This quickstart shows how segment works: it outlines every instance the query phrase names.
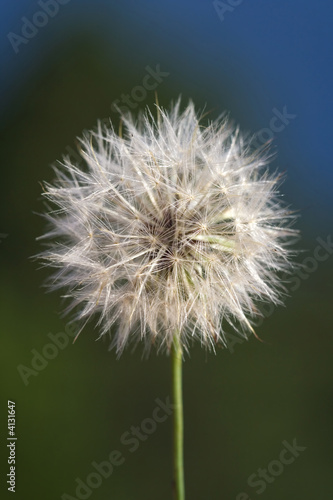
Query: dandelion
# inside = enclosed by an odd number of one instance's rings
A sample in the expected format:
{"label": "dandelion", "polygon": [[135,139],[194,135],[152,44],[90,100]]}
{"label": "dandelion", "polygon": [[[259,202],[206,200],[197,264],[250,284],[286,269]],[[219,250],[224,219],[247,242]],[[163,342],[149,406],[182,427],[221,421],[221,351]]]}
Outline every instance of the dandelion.
{"label": "dandelion", "polygon": [[[225,115],[203,127],[191,101],[182,113],[179,99],[168,112],[157,106],[157,119],[149,110],[135,119],[129,115],[122,117],[125,133],[117,134],[113,128],[99,125],[96,131],[80,140],[81,150],[86,165],[83,170],[66,158],[55,168],[56,180],[54,184],[45,184],[44,196],[57,207],[46,215],[51,227],[44,237],[51,243],[42,256],[45,262],[56,269],[50,284],[52,289],[65,288],[70,301],[67,311],[75,311],[75,319],[88,321],[92,316],[96,317],[101,336],[112,330],[112,345],[120,355],[128,344],[143,341],[147,351],[152,346],[174,352],[174,390],[181,411],[180,363],[182,354],[195,339],[208,348],[227,344],[226,333],[230,327],[245,336],[254,332],[251,323],[258,313],[256,302],[264,300],[279,304],[284,291],[279,275],[290,268],[290,246],[296,234],[291,227],[294,217],[280,199],[278,189],[281,177],[268,172],[269,153],[265,147],[255,151],[251,144],[230,122]],[[182,499],[182,477],[177,477],[182,466],[181,447],[175,444],[177,498]],[[182,438],[182,420],[180,415],[175,417],[176,441]]]}

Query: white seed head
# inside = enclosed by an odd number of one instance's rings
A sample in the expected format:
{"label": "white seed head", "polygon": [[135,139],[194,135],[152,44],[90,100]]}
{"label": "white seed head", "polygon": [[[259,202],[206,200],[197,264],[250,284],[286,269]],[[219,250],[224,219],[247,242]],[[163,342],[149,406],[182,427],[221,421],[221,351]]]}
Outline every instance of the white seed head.
{"label": "white seed head", "polygon": [[46,215],[52,227],[43,237],[49,240],[49,248],[40,255],[46,263],[56,269],[50,284],[51,289],[65,288],[70,299],[68,310],[75,310],[75,319],[86,320],[97,313],[101,336],[112,330],[112,344],[120,355],[127,343],[143,339],[147,348],[154,344],[159,348],[170,348],[176,334],[185,350],[192,339],[199,339],[203,346],[213,347],[217,342],[225,345],[228,325],[245,335],[252,330],[251,321],[258,313],[255,303],[265,300],[278,304],[284,289],[278,274],[290,270],[288,245],[295,239],[296,231],[289,228],[295,216],[280,202],[277,187],[280,177],[267,172],[268,155],[263,147],[259,152],[223,117],[203,127],[191,101],[182,113],[179,99],[168,112],[157,106],[157,121],[148,110],[135,121],[130,115],[123,118],[125,132],[121,137],[112,129],[99,124],[97,131],[80,140],[86,168],[75,166],[67,157],[55,170],[57,179],[53,185],[46,184],[44,196],[57,207]]}

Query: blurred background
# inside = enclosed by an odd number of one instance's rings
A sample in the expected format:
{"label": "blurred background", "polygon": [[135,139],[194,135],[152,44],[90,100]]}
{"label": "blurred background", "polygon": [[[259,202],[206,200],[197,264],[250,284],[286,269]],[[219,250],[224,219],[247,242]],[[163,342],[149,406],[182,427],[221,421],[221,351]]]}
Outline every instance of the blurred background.
{"label": "blurred background", "polygon": [[[332,32],[333,4],[328,1],[293,0],[219,1],[190,0],[152,1],[20,0],[1,3],[1,136],[2,178],[0,242],[1,272],[1,374],[3,430],[1,473],[1,497],[7,493],[6,400],[16,401],[17,457],[16,498],[27,499],[171,499],[172,417],[157,425],[133,452],[120,438],[134,426],[146,426],[156,406],[156,397],[165,402],[170,393],[170,370],[168,357],[154,354],[142,361],[140,349],[133,353],[126,351],[119,361],[108,349],[109,339],[96,341],[97,331],[88,326],[73,346],[66,319],[62,318],[60,293],[46,294],[42,285],[48,273],[30,259],[41,250],[36,238],[44,232],[44,222],[36,213],[44,212],[40,182],[53,180],[51,165],[65,153],[77,160],[76,137],[108,117],[118,126],[117,105],[135,112],[155,102],[155,90],[163,107],[182,93],[185,102],[192,97],[198,108],[210,110],[213,119],[226,109],[243,130],[255,134],[259,145],[272,138],[272,148],[277,154],[271,166],[286,172],[287,179],[282,188],[287,202],[300,211],[297,226],[302,232],[298,261],[306,267],[291,279],[286,307],[263,309],[264,319],[258,323],[257,332],[264,342],[251,338],[246,342],[233,337],[229,350],[219,350],[215,356],[195,346],[184,363],[185,461],[187,499],[194,500],[303,499],[332,499],[333,431],[332,310],[333,249],[332,244]],[[120,451],[124,460],[107,479],[97,475],[92,463],[106,461],[113,450]],[[295,441],[300,448],[293,463],[281,465],[280,452]],[[267,479],[259,478],[259,468],[267,469]],[[54,338],[63,339],[57,348]]]}

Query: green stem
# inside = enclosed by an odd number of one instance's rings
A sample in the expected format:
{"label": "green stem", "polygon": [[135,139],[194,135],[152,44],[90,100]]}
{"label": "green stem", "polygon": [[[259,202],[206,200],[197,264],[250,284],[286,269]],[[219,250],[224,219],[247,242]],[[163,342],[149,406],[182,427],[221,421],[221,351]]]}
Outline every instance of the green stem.
{"label": "green stem", "polygon": [[173,443],[174,476],[174,486],[175,500],[185,500],[184,472],[183,455],[183,412],[182,389],[182,351],[178,336],[179,335],[175,335],[174,342],[171,355],[172,359],[172,380],[173,402],[174,406],[173,421],[174,428]]}

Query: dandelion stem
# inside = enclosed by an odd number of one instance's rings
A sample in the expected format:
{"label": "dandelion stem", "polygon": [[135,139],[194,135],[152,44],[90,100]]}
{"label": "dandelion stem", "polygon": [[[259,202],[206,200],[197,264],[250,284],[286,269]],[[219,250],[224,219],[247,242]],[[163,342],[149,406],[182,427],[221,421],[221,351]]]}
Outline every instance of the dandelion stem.
{"label": "dandelion stem", "polygon": [[171,355],[172,359],[172,385],[174,409],[173,420],[174,429],[173,442],[174,480],[174,495],[175,500],[185,500],[184,472],[183,455],[183,412],[182,389],[182,351],[178,335],[175,335],[174,342]]}

